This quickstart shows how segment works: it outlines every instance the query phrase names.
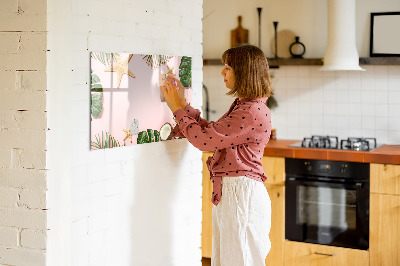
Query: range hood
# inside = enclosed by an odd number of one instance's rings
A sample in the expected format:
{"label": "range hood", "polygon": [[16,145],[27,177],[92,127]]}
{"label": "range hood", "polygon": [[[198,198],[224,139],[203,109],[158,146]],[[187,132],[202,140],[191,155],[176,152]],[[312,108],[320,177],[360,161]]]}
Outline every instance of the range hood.
{"label": "range hood", "polygon": [[356,13],[355,6],[356,8],[355,0],[328,0],[328,40],[327,47],[325,52],[323,65],[319,70],[326,71],[334,71],[347,70],[366,71],[359,66],[359,57],[356,46],[356,24],[355,17]]}

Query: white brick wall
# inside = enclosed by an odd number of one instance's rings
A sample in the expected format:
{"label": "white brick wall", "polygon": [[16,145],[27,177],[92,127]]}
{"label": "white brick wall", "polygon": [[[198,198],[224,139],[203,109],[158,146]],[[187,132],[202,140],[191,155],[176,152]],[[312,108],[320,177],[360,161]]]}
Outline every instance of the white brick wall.
{"label": "white brick wall", "polygon": [[19,198],[18,192],[19,190],[15,188],[9,187],[0,187],[0,207],[4,207],[13,208],[17,207],[18,202]]}
{"label": "white brick wall", "polygon": [[17,248],[19,244],[19,230],[15,228],[7,228],[1,227],[0,230],[0,247],[12,247]]}
{"label": "white brick wall", "polygon": [[21,231],[21,246],[24,247],[34,249],[42,249],[42,250],[46,249],[46,231],[32,230],[25,229]]}
{"label": "white brick wall", "polygon": [[[155,0],[149,1],[129,0],[106,1],[102,0],[57,0],[48,2],[48,55],[47,78],[48,96],[47,100],[48,120],[47,148],[48,188],[47,198],[48,218],[47,264],[60,266],[81,265],[175,265],[201,265],[201,182],[202,178],[201,153],[184,140],[138,145],[107,150],[90,151],[89,75],[90,71],[89,51],[97,51],[181,55],[192,56],[193,91],[194,107],[201,107],[202,61],[202,0]],[[41,202],[30,202],[37,206]]]}
{"label": "white brick wall", "polygon": [[113,150],[89,152],[89,99],[88,95],[89,51],[102,51],[186,55],[193,56],[193,106],[201,107],[202,59],[202,1],[165,0],[151,1],[48,1],[42,0],[33,2],[6,0],[0,4],[0,81],[0,197],[0,265],[199,265],[201,260],[200,243],[201,199],[201,153],[189,145],[186,140],[129,147]]}
{"label": "white brick wall", "polygon": [[32,2],[4,0],[0,4],[0,117],[0,265],[45,265],[45,249],[47,216],[46,211],[46,141],[45,136],[47,128],[46,113],[46,44],[47,40],[46,29],[46,0]]}

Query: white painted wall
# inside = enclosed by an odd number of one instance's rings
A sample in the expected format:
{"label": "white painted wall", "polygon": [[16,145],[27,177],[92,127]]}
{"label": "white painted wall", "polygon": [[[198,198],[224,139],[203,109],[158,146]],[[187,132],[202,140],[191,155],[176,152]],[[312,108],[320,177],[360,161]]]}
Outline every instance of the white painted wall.
{"label": "white painted wall", "polygon": [[201,153],[184,140],[138,145],[108,150],[89,151],[90,114],[89,85],[89,51],[124,52],[128,53],[185,55],[193,57],[193,106],[200,107],[202,103],[201,85],[202,81],[202,0],[164,0],[143,1],[121,0],[109,1],[101,0],[50,0],[48,4],[48,57],[47,61],[48,113],[47,158],[48,176],[48,238],[47,265],[67,266],[80,265],[201,265],[201,194],[202,170]]}
{"label": "white painted wall", "polygon": [[[400,81],[400,66],[380,66],[368,65],[365,72],[340,71],[336,72],[321,72],[317,66],[282,66],[271,71],[273,75],[273,87],[279,107],[272,111],[272,124],[277,130],[277,137],[283,139],[299,139],[315,134],[336,135],[340,138],[355,137],[376,137],[381,144],[400,144],[400,99],[399,95]],[[300,1],[254,1],[250,2],[236,1],[215,1],[205,0],[203,25],[204,39],[204,58],[220,58],[223,51],[230,47],[230,30],[237,26],[237,15],[243,15],[243,27],[250,30],[250,43],[258,45],[258,20],[257,7],[263,7],[262,16],[262,49],[268,57],[273,55],[270,45],[273,38],[273,30],[272,21],[279,21],[278,30],[290,29],[301,37],[307,49],[306,57],[323,57],[326,45],[327,11],[327,1],[312,0]],[[369,12],[400,11],[400,2],[396,0],[386,0],[377,2],[372,0],[357,0],[356,4],[357,46],[361,57],[369,57]],[[226,91],[220,72],[223,65],[219,66],[205,66],[203,70],[204,76],[204,83],[208,88],[210,96],[210,109],[217,112],[210,114],[210,120],[217,120],[229,107],[233,99],[224,95]]]}
{"label": "white painted wall", "polygon": [[0,1],[0,8],[0,173],[0,265],[44,265],[46,257],[46,151],[46,37],[46,0],[37,0],[34,5],[24,1]]}
{"label": "white painted wall", "polygon": [[[273,50],[274,32],[273,21],[279,21],[277,31],[292,31],[295,35],[300,37],[300,41],[304,43],[306,47],[306,53],[304,56],[308,58],[320,58],[324,56],[327,38],[327,0],[283,0],[279,1],[269,0],[256,0],[252,1],[230,0],[204,0],[203,36],[204,50],[204,58],[220,58],[221,54],[230,46],[230,31],[237,27],[237,17],[242,15],[242,26],[249,30],[249,44],[258,45],[258,7],[262,7],[261,18],[261,47],[267,57],[274,56]],[[400,11],[400,2],[397,0],[384,0],[380,1],[372,0],[356,0],[356,37],[357,47],[360,57],[369,57],[370,12],[377,12]]]}
{"label": "white painted wall", "polygon": [[238,24],[237,17],[242,15],[242,26],[249,31],[249,44],[258,45],[258,7],[262,7],[261,18],[261,48],[268,58],[273,55],[272,48],[273,44],[274,32],[273,21],[279,21],[277,31],[289,30],[294,32],[307,47],[307,57],[316,57],[324,48],[325,41],[327,36],[324,30],[327,26],[326,15],[327,17],[326,5],[327,1],[315,0],[304,0],[300,1],[292,0],[283,0],[279,1],[267,0],[244,1],[236,0],[221,0],[217,1],[209,0],[204,0],[204,7],[203,29],[204,39],[204,58],[220,58],[222,53],[230,46],[230,31],[236,28]]}

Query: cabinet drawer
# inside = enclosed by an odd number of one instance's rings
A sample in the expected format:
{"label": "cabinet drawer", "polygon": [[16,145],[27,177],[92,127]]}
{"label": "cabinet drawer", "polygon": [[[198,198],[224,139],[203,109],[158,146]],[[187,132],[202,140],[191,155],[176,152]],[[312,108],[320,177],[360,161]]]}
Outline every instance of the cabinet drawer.
{"label": "cabinet drawer", "polygon": [[285,260],[285,266],[318,266],[322,265],[327,266],[362,266],[369,265],[369,255],[368,251],[336,247],[312,244],[289,241],[285,240],[285,250],[284,254]]}

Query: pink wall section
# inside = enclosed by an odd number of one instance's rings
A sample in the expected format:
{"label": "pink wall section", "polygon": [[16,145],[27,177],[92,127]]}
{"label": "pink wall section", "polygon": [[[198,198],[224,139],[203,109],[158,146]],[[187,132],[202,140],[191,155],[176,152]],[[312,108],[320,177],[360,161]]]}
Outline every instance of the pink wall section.
{"label": "pink wall section", "polygon": [[[137,119],[139,122],[139,132],[151,129],[160,131],[161,126],[168,121],[173,126],[176,124],[173,119],[172,113],[165,102],[161,102],[159,85],[160,74],[166,74],[169,68],[173,68],[173,72],[178,79],[179,77],[179,67],[182,56],[174,56],[164,65],[157,68],[152,68],[146,62],[142,55],[134,54],[129,62],[128,68],[136,78],[123,74],[119,89],[117,86],[117,72],[104,72],[107,67],[93,57],[91,59],[91,69],[100,79],[103,89],[103,111],[101,116],[96,119],[92,118],[91,123],[91,140],[94,141],[97,134],[107,130],[121,145],[129,145],[136,144],[137,140],[137,135],[132,135],[132,144],[129,139],[122,141],[126,135],[123,129],[129,130],[132,119]],[[119,53],[122,60],[129,58],[129,54]],[[190,87],[186,92],[188,102],[190,102]]]}

